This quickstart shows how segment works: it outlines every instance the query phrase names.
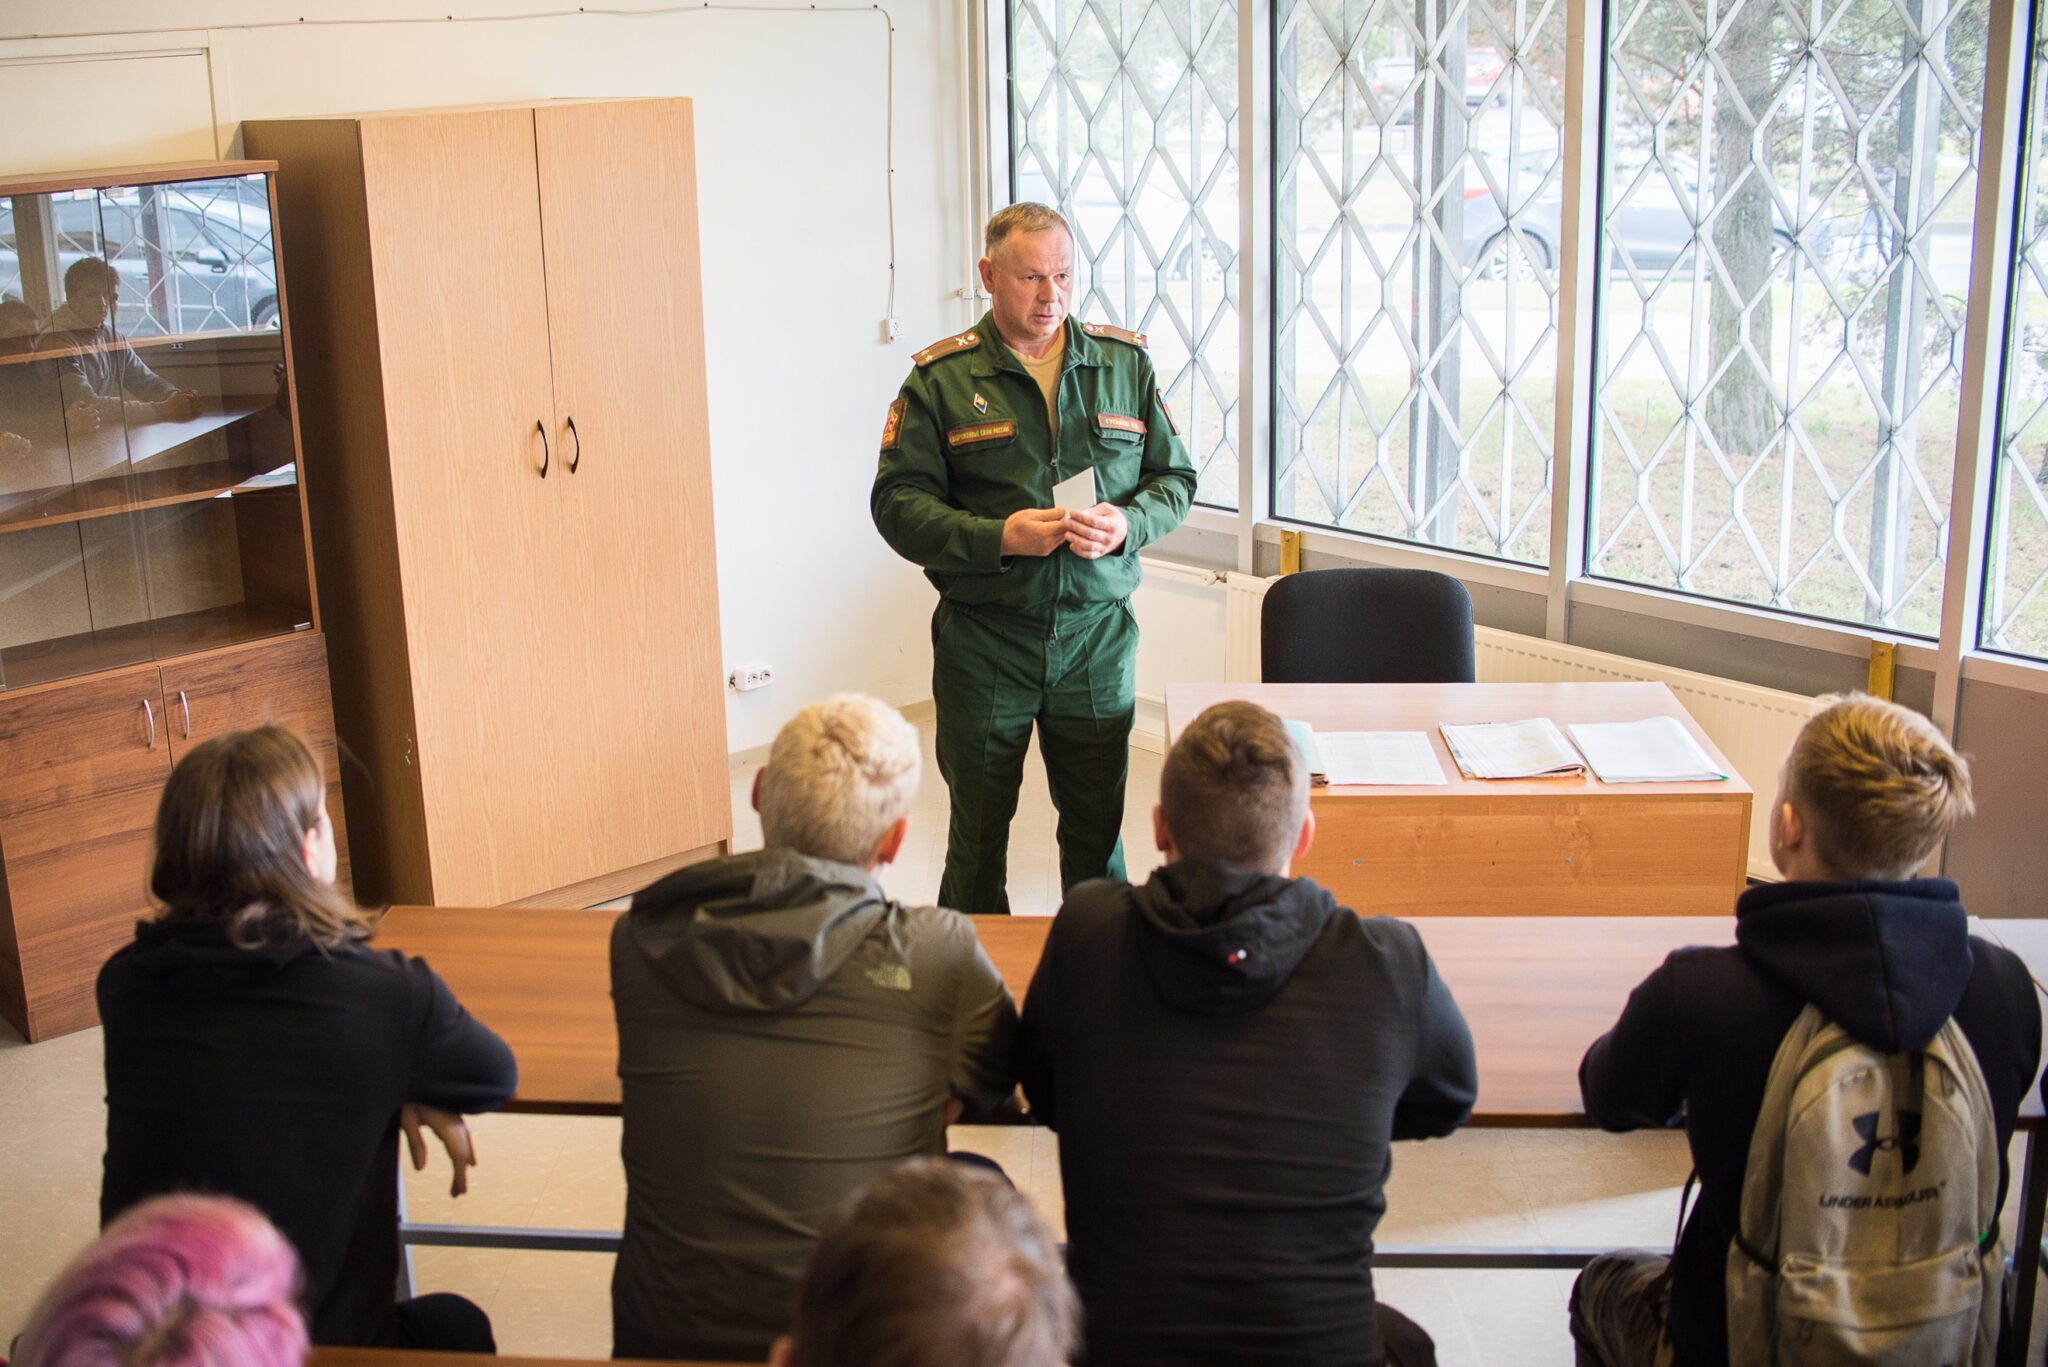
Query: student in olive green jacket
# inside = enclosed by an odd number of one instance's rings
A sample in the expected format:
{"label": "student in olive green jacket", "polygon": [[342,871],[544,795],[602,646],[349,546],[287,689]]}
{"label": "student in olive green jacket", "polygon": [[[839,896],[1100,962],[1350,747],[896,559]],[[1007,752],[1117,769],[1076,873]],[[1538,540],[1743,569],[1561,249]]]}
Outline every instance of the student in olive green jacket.
{"label": "student in olive green jacket", "polygon": [[900,850],[923,765],[915,727],[874,698],[846,694],[806,708],[781,729],[754,787],[766,848],[691,865],[640,891],[615,926],[611,947],[612,991],[618,1028],[627,1201],[623,1240],[613,1277],[614,1357],[761,1362],[788,1325],[801,1267],[821,1229],[850,1195],[907,1159],[944,1156],[949,1115],[995,1113],[1013,1095],[1014,1003],[966,917],[935,907],[907,907],[888,898],[874,876]]}
{"label": "student in olive green jacket", "polygon": [[[1120,834],[1134,696],[1137,627],[1128,601],[1140,578],[1139,552],[1182,522],[1196,489],[1195,471],[1163,402],[1142,334],[1068,319],[1075,244],[1064,219],[1047,207],[1023,202],[992,217],[979,270],[993,307],[974,328],[924,349],[887,415],[870,511],[892,549],[923,568],[941,596],[933,624],[937,759],[952,801],[941,904],[971,913],[1007,913],[1006,850],[1032,728],[1036,724],[1058,819],[1061,885],[1125,874]],[[1055,485],[1091,471],[1093,489],[1067,507],[1055,506]]]}

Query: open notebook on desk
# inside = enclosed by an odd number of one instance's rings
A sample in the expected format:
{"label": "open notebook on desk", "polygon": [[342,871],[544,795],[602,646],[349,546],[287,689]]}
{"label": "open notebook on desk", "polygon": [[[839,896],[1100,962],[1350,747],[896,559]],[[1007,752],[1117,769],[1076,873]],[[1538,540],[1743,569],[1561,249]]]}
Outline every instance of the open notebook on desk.
{"label": "open notebook on desk", "polygon": [[1483,780],[1503,780],[1572,775],[1584,772],[1584,762],[1554,723],[1545,717],[1511,722],[1455,725],[1446,723],[1439,728],[1450,752],[1465,777]]}

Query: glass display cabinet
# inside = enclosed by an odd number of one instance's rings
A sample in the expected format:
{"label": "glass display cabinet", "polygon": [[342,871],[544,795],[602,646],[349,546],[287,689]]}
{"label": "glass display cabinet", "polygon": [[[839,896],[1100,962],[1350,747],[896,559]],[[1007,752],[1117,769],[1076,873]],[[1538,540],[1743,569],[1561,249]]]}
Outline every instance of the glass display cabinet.
{"label": "glass display cabinet", "polygon": [[155,795],[179,754],[210,735],[275,719],[302,732],[327,766],[332,811],[341,825],[331,712],[310,560],[268,162],[130,171],[117,180],[54,176],[0,185],[0,756],[0,1014],[31,1039],[93,1023],[93,977],[141,914]]}

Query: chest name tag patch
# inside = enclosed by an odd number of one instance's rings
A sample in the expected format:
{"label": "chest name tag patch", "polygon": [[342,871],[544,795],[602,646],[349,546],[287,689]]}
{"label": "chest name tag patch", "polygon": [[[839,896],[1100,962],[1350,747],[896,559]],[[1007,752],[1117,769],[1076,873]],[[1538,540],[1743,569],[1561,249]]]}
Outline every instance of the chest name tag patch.
{"label": "chest name tag patch", "polygon": [[1142,419],[1122,414],[1110,412],[1097,413],[1097,423],[1100,430],[1120,432],[1142,437],[1147,432],[1147,425]]}
{"label": "chest name tag patch", "polygon": [[950,447],[957,448],[986,442],[1009,439],[1014,436],[1015,424],[1011,419],[974,424],[949,430],[946,437]]}
{"label": "chest name tag patch", "polygon": [[900,397],[891,403],[888,409],[880,445],[883,451],[895,450],[898,446],[902,422],[907,406],[907,400]]}

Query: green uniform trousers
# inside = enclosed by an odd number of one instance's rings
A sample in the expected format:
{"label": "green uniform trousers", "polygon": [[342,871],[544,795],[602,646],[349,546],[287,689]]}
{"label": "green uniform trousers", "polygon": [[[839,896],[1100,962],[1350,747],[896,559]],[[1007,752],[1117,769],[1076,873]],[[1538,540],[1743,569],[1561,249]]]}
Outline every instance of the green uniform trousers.
{"label": "green uniform trousers", "polygon": [[1125,876],[1121,829],[1135,699],[1136,621],[1124,599],[1051,623],[993,609],[960,607],[942,600],[933,619],[937,762],[950,791],[951,811],[940,905],[967,913],[1007,913],[1007,846],[1033,725],[1037,726],[1057,821],[1062,891],[1090,878]]}

